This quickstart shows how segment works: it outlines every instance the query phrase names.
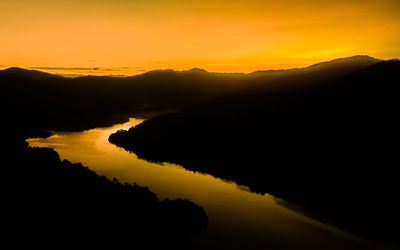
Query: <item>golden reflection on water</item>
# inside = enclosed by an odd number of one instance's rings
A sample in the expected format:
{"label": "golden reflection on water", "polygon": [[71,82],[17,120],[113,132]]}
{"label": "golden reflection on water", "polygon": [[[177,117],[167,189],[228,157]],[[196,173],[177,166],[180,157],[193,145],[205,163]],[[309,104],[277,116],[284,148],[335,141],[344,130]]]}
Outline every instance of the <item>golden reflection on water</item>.
{"label": "golden reflection on water", "polygon": [[121,182],[136,183],[142,186],[147,186],[162,199],[167,198],[171,199],[182,198],[191,200],[204,208],[209,216],[209,228],[194,239],[194,249],[205,249],[209,248],[226,249],[365,249],[382,249],[381,245],[363,240],[333,227],[318,222],[281,206],[277,204],[276,199],[269,195],[260,195],[249,192],[246,187],[239,187],[233,182],[224,181],[207,174],[195,173],[173,164],[157,164],[144,161],[108,142],[109,135],[120,129],[127,129],[140,123],[143,120],[131,119],[126,123],[107,128],[98,128],[81,132],[71,132],[57,133],[46,139],[28,139],[30,146],[35,147],[51,147],[57,151],[62,159],[67,159],[73,162],[80,162],[94,171],[111,179],[115,177]]}

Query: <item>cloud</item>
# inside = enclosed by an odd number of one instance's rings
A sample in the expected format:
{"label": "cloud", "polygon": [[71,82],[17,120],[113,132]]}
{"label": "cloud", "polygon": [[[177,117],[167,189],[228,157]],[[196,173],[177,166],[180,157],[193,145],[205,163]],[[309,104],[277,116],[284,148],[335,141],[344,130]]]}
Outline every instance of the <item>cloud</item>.
{"label": "cloud", "polygon": [[98,67],[30,67],[31,69],[40,70],[55,70],[72,71],[94,71],[102,69],[103,70],[109,71],[113,71],[113,69],[105,69]]}
{"label": "cloud", "polygon": [[43,71],[55,74],[59,74],[68,77],[74,77],[88,75],[100,75],[125,76],[134,75],[148,71],[148,69],[141,67],[83,67],[59,67],[39,66],[34,67],[29,67],[29,69]]}

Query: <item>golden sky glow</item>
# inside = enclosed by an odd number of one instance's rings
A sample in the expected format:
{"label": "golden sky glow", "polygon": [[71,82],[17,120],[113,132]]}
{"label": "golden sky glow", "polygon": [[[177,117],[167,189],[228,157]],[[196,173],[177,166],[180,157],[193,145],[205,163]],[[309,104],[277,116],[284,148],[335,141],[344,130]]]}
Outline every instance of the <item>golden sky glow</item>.
{"label": "golden sky glow", "polygon": [[106,68],[104,75],[112,69],[124,74],[134,74],[149,70],[162,68],[186,69],[198,67],[212,71],[247,72],[264,69],[288,68],[308,65],[316,62],[360,54],[365,54],[384,59],[400,57],[400,0],[280,0],[245,0],[204,0],[200,1],[156,0],[137,1],[131,0],[0,0],[0,64],[4,67],[12,66],[29,67],[55,67],[46,71],[61,70],[76,72],[89,72],[93,69],[77,69],[99,67]]}

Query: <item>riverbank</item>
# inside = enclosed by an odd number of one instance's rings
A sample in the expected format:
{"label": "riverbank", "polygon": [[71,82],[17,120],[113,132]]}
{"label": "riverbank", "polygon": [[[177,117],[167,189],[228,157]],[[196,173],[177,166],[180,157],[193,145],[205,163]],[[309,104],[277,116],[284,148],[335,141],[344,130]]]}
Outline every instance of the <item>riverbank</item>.
{"label": "riverbank", "polygon": [[2,137],[1,145],[2,160],[1,169],[3,178],[0,187],[3,204],[1,210],[3,217],[0,224],[0,231],[2,235],[2,246],[6,249],[25,249],[30,248],[53,249],[149,249],[186,249],[190,248],[192,237],[207,227],[207,215],[203,209],[190,201],[181,199],[160,201],[155,194],[146,187],[142,187],[132,182],[129,184],[120,182],[116,179],[110,180],[98,174],[79,163],[72,163],[67,160],[61,160],[57,152],[49,148],[28,147],[28,143],[24,142],[24,136],[18,136],[15,131]]}
{"label": "riverbank", "polygon": [[115,177],[122,182],[130,182],[134,180],[139,186],[147,186],[162,199],[166,198],[173,199],[180,198],[189,199],[204,208],[208,216],[208,227],[193,239],[193,249],[309,249],[350,249],[392,249],[380,244],[367,241],[333,227],[329,226],[280,206],[273,196],[253,193],[246,187],[205,174],[185,170],[180,166],[165,163],[161,165],[142,160],[122,149],[108,143],[109,135],[121,129],[127,129],[140,123],[141,120],[132,119],[129,123],[117,125],[107,128],[99,128],[81,132],[71,132],[55,133],[52,137],[45,139],[34,139],[28,140],[31,146],[52,147],[64,158],[83,163],[100,174],[111,178]]}

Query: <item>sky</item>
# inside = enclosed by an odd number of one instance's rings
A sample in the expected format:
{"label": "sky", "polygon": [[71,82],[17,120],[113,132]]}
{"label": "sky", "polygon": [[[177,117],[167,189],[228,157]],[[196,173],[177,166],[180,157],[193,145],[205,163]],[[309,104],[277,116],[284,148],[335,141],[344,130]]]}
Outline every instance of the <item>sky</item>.
{"label": "sky", "polygon": [[56,0],[0,0],[0,68],[13,66],[31,68],[47,71],[59,71],[83,74],[95,73],[100,74],[126,74],[131,75],[154,69],[171,69],[183,70],[197,67],[216,72],[250,72],[258,70],[300,67],[327,60],[356,55],[368,55],[382,59],[399,58],[400,52],[400,1],[396,0],[263,0],[204,0],[200,1],[188,0],[183,1],[173,0]]}

